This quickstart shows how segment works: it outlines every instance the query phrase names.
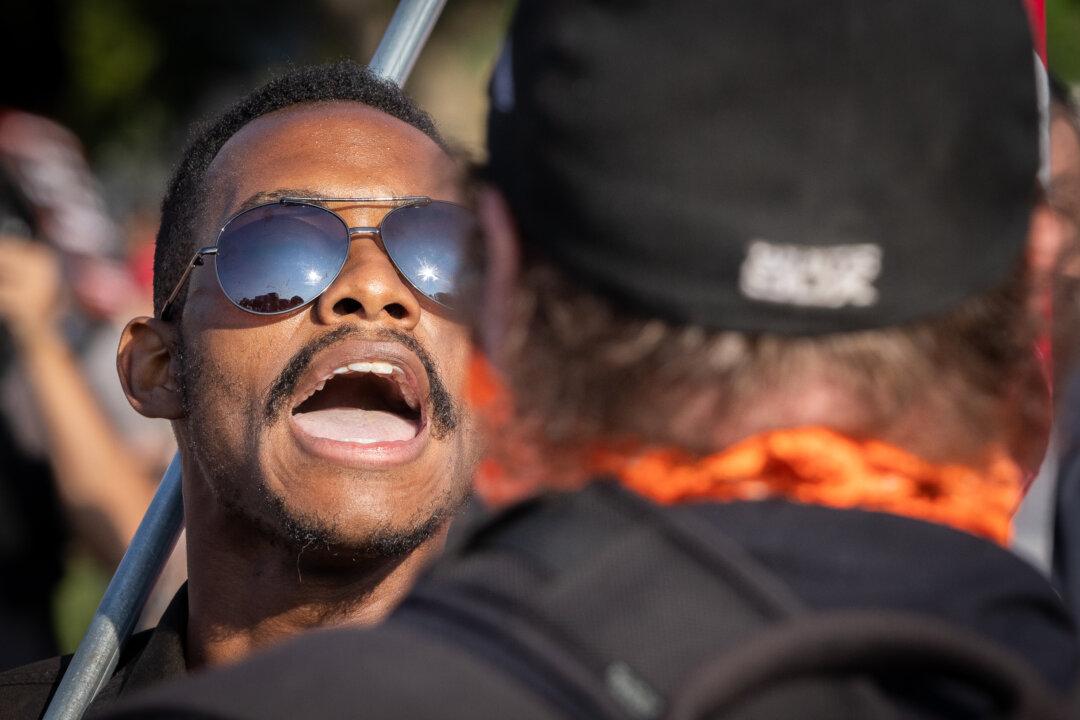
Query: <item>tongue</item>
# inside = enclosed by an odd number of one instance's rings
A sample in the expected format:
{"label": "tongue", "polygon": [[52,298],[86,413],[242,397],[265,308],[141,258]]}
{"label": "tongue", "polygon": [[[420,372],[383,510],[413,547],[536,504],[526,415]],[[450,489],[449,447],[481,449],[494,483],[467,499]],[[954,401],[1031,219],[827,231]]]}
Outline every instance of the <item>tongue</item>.
{"label": "tongue", "polygon": [[313,436],[339,441],[369,444],[371,443],[408,441],[416,436],[419,428],[416,421],[400,416],[388,411],[338,407],[294,414],[294,420],[301,429]]}

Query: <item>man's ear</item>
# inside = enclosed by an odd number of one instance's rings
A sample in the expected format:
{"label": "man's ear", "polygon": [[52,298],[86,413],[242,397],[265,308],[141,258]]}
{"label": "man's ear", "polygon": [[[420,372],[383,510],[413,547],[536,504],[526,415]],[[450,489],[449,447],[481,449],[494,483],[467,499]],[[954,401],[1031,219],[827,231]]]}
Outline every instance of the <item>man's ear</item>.
{"label": "man's ear", "polygon": [[183,418],[183,405],[179,388],[172,371],[172,352],[175,326],[158,319],[143,316],[135,318],[128,323],[121,336],[117,359],[117,367],[120,380],[129,402],[135,410],[146,417],[172,419]]}
{"label": "man's ear", "polygon": [[477,212],[486,252],[482,307],[478,321],[479,339],[484,350],[491,357],[498,357],[509,321],[508,312],[520,265],[520,240],[516,222],[504,197],[499,191],[486,185],[479,192],[477,198]]}

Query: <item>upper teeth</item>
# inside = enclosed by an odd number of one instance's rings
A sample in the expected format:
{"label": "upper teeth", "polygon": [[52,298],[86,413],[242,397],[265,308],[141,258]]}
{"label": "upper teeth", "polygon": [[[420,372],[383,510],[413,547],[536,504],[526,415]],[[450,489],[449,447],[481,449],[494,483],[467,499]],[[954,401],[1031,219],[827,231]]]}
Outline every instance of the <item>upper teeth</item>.
{"label": "upper teeth", "polygon": [[376,362],[360,362],[350,363],[349,365],[340,367],[334,370],[334,374],[342,374],[350,372],[365,372],[383,375],[390,375],[394,373],[395,368],[391,363],[375,361]]}
{"label": "upper teeth", "polygon": [[388,362],[382,361],[372,361],[368,362],[356,362],[334,369],[331,374],[321,380],[301,401],[302,402],[324,388],[326,383],[332,376],[353,373],[370,373],[385,376],[392,376],[400,389],[403,398],[409,406],[415,409],[419,407],[419,400],[409,383],[405,379],[405,374],[403,370]]}

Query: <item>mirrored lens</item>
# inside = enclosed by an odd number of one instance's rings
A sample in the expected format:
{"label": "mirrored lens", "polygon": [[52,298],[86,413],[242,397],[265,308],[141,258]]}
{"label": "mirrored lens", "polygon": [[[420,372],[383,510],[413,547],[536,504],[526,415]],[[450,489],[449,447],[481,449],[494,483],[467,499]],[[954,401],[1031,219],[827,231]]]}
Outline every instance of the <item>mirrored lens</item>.
{"label": "mirrored lens", "polygon": [[424,205],[403,207],[389,213],[382,222],[381,235],[386,251],[398,269],[414,287],[427,297],[447,307],[452,307],[466,249],[475,229],[475,218],[466,208],[449,202],[434,201]]}
{"label": "mirrored lens", "polygon": [[227,224],[219,237],[216,270],[221,287],[232,302],[244,310],[261,314],[273,314],[287,312],[312,301],[333,282],[347,258],[349,247],[347,227],[335,214],[317,206],[272,204],[254,208],[237,216]]}

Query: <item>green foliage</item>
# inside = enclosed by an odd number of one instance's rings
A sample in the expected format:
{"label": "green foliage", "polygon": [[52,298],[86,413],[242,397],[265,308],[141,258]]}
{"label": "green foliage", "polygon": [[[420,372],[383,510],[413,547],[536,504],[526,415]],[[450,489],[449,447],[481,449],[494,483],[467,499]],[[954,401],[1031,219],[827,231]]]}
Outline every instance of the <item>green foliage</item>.
{"label": "green foliage", "polygon": [[78,101],[85,104],[84,111],[92,115],[113,107],[117,102],[143,90],[145,84],[158,65],[160,59],[159,44],[154,32],[141,18],[134,7],[124,0],[84,0],[71,4],[65,33],[75,86],[78,90]]}
{"label": "green foliage", "polygon": [[68,556],[66,571],[53,600],[53,617],[61,654],[73,652],[86,630],[95,610],[103,595],[109,578],[97,562],[84,553],[74,552]]}
{"label": "green foliage", "polygon": [[1046,0],[1048,58],[1049,64],[1054,73],[1066,81],[1072,83],[1080,83],[1080,0]]}

